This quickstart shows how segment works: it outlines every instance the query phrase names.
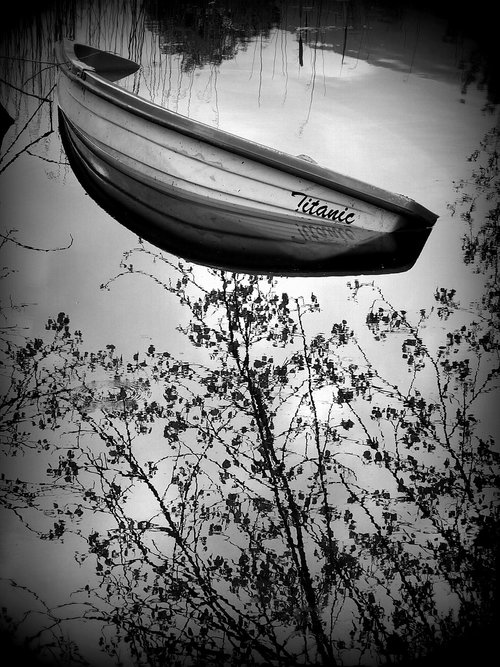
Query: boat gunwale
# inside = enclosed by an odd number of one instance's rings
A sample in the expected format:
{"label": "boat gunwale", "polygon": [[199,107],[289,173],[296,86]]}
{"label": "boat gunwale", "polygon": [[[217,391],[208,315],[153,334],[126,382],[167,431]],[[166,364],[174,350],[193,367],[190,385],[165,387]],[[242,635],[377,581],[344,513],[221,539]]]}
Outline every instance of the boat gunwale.
{"label": "boat gunwale", "polygon": [[386,210],[401,214],[416,223],[418,227],[432,227],[438,216],[413,200],[402,195],[396,194],[347,176],[342,175],[288,154],[183,116],[158,105],[126,90],[117,84],[106,79],[76,57],[74,46],[79,43],[63,39],[56,47],[56,57],[61,70],[69,79],[112,104],[154,124],[180,133],[196,140],[205,142],[215,147],[279,170],[377,206]]}

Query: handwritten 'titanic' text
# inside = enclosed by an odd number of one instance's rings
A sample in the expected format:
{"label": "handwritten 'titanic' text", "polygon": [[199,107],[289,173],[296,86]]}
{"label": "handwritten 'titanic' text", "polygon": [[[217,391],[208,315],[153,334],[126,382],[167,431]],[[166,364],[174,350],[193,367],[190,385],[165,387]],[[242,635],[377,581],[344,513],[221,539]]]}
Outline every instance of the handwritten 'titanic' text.
{"label": "handwritten 'titanic' text", "polygon": [[300,201],[296,204],[296,211],[315,216],[324,219],[331,220],[337,222],[342,222],[348,225],[353,223],[356,215],[348,210],[347,206],[342,209],[329,208],[326,204],[307,195],[301,192],[291,192],[292,197],[300,197]]}

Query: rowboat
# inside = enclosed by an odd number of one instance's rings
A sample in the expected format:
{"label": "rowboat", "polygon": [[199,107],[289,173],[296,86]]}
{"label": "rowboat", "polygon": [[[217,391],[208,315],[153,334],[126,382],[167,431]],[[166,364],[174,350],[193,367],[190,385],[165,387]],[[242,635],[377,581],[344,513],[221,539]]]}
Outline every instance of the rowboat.
{"label": "rowboat", "polygon": [[96,202],[130,230],[162,249],[195,262],[222,269],[289,275],[347,275],[404,271],[414,265],[438,216],[411,199],[331,171],[303,158],[289,155],[180,115],[126,90],[116,82],[136,72],[140,65],[126,58],[80,43],[65,40],[57,44],[59,129],[68,160],[81,184]]}

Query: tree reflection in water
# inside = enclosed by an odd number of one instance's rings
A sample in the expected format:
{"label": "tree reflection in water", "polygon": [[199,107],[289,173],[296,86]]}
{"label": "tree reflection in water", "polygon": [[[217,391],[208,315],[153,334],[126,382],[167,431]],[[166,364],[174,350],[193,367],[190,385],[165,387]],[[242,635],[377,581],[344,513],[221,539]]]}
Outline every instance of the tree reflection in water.
{"label": "tree reflection in water", "polygon": [[[50,618],[62,628],[65,616],[102,621],[108,628],[100,639],[103,649],[116,658],[126,645],[136,664],[340,664],[417,658],[488,623],[494,617],[498,535],[497,496],[499,454],[492,435],[480,420],[482,400],[499,385],[497,310],[475,309],[465,314],[452,290],[436,290],[436,308],[414,319],[388,303],[374,286],[353,283],[353,298],[370,289],[367,325],[374,339],[363,344],[345,320],[332,325],[331,332],[308,337],[306,323],[320,308],[314,296],[306,303],[276,292],[272,279],[213,273],[213,289],[197,282],[196,271],[180,264],[177,279],[161,285],[170,298],[179,298],[190,315],[183,331],[193,347],[203,349],[202,363],[183,362],[152,346],[126,363],[114,348],[87,354],[65,315],[48,322],[46,340],[32,340],[7,350],[13,382],[5,401],[2,440],[7,451],[42,457],[48,470],[42,481],[29,483],[4,477],[4,500],[42,539],[66,541],[75,548],[76,559],[96,572],[69,607],[50,609]],[[97,411],[85,409],[96,395],[94,376],[122,374],[121,395]],[[140,266],[143,258],[157,266],[170,260],[141,245],[124,257],[123,272],[111,281],[149,272]],[[395,382],[381,372],[378,356],[398,352],[408,375]],[[439,345],[426,333],[434,317],[448,325]],[[77,431],[79,438],[62,446],[57,434]],[[126,388],[142,384],[149,390],[129,399]],[[489,244],[487,276],[494,277],[493,244]],[[434,391],[423,393],[431,378]]]}
{"label": "tree reflection in water", "polygon": [[[495,129],[471,158],[471,176],[457,184],[459,198],[452,208],[465,222],[464,261],[484,276],[484,293],[473,304],[463,303],[453,286],[437,287],[433,307],[410,312],[389,300],[375,283],[351,280],[351,304],[366,314],[366,330],[356,330],[347,316],[319,334],[315,325],[321,307],[316,296],[297,300],[268,278],[207,271],[178,262],[142,243],[125,255],[119,273],[102,287],[111,290],[123,280],[153,280],[164,298],[181,303],[186,316],[179,326],[186,339],[186,354],[179,358],[153,343],[127,360],[112,343],[100,351],[86,350],[82,333],[74,331],[64,312],[48,319],[44,336],[30,337],[2,329],[3,372],[0,439],[3,459],[2,506],[30,529],[34,540],[58,543],[87,575],[87,582],[62,605],[48,606],[36,591],[20,611],[18,603],[3,609],[4,627],[55,664],[86,664],[86,651],[74,618],[97,628],[94,636],[111,664],[164,665],[416,664],[430,655],[439,664],[464,664],[477,656],[491,635],[498,604],[498,499],[499,461],[497,425],[483,419],[498,388],[498,133]],[[186,30],[194,42],[227,44],[227,13],[215,13],[213,3],[198,3],[180,18],[174,2],[171,16],[158,18],[159,26]],[[31,595],[19,581],[4,599]],[[38,470],[36,478],[18,472],[21,456],[26,470]],[[260,13],[266,26],[277,20],[276,13]],[[234,31],[236,9],[249,6],[232,2]],[[395,373],[384,361],[398,359]],[[202,47],[192,61],[203,62]]]}

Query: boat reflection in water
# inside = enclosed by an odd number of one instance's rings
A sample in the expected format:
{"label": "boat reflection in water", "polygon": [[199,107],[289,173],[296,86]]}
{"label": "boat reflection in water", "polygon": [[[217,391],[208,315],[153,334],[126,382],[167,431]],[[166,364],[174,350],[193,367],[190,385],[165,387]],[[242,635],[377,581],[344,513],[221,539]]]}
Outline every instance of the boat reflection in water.
{"label": "boat reflection in water", "polygon": [[207,266],[239,271],[293,275],[333,275],[394,272],[409,269],[420,254],[437,216],[412,200],[341,175],[299,157],[293,157],[192,120],[161,107],[121,88],[114,82],[138,69],[138,64],[85,45],[64,41],[58,45],[57,56],[60,67],[58,94],[60,131],[69,162],[86,191],[113,217],[146,240],[167,251]]}

